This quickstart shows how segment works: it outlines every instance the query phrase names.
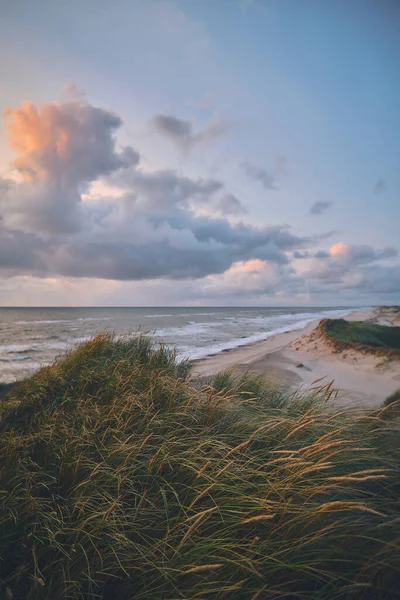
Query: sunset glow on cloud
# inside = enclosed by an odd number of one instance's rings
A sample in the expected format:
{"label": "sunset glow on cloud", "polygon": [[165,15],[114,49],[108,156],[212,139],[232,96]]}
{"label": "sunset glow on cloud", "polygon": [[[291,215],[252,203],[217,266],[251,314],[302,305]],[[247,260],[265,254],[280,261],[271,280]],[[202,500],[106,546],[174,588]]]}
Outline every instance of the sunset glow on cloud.
{"label": "sunset glow on cloud", "polygon": [[314,7],[319,35],[314,37],[307,14],[273,0],[267,15],[255,1],[243,12],[234,3],[220,2],[209,12],[202,3],[156,0],[112,6],[92,4],[53,5],[50,17],[42,7],[26,3],[24,17],[32,24],[29,53],[20,53],[26,36],[19,11],[10,5],[4,34],[2,111],[4,115],[0,149],[0,273],[3,278],[4,302],[11,304],[17,289],[33,290],[38,303],[53,295],[50,288],[78,290],[83,302],[131,302],[131,297],[144,304],[156,294],[158,303],[257,303],[363,304],[395,302],[400,294],[400,267],[398,238],[400,179],[396,158],[399,154],[398,130],[399,42],[392,30],[390,13],[371,6],[360,12],[337,6],[331,15],[319,2]]}
{"label": "sunset glow on cloud", "polygon": [[244,261],[238,262],[233,264],[229,270],[231,273],[246,272],[257,272],[261,270],[266,266],[267,262],[259,259],[252,259],[254,260]]}
{"label": "sunset glow on cloud", "polygon": [[332,256],[336,256],[345,253],[347,249],[347,245],[342,242],[340,242],[330,247],[329,251],[331,255]]}

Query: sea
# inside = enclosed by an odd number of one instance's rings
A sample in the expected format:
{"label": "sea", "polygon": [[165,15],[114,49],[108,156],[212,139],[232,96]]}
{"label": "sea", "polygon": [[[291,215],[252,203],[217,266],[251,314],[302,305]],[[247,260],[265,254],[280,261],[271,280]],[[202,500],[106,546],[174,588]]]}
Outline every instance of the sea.
{"label": "sea", "polygon": [[198,359],[247,344],[266,339],[277,334],[301,329],[313,320],[325,317],[343,317],[356,308],[341,307],[333,308],[275,307],[211,308],[179,307],[154,308],[137,307],[133,308],[0,308],[0,384],[24,379],[42,366],[49,364],[69,349],[104,330],[113,331],[117,335],[134,335],[140,333],[153,336],[157,343],[162,343],[177,350],[178,359]]}

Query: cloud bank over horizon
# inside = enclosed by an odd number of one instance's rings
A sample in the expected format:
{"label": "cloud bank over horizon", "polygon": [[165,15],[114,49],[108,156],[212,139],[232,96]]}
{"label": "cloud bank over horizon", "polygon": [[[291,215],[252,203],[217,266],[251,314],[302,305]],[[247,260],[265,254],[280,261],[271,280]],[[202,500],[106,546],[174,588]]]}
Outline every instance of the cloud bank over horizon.
{"label": "cloud bank over horizon", "polygon": [[[149,165],[137,147],[119,145],[117,141],[123,122],[119,114],[91,105],[82,95],[38,106],[26,101],[19,109],[7,108],[4,114],[9,145],[15,155],[11,166],[16,177],[0,179],[0,274],[4,279],[37,278],[51,281],[60,278],[107,280],[118,282],[142,282],[142,287],[161,290],[168,280],[178,282],[182,301],[218,302],[222,300],[237,302],[324,302],[334,288],[343,298],[400,293],[400,266],[380,263],[397,258],[397,249],[392,247],[376,249],[369,245],[336,243],[325,249],[320,247],[332,234],[305,235],[297,232],[289,225],[252,224],[246,201],[238,197],[221,178],[195,177],[172,168]],[[157,113],[150,121],[152,128],[182,150],[189,150],[205,142],[211,143],[223,136],[224,128],[216,122],[195,131],[191,122]],[[275,194],[276,182],[285,160],[281,157],[275,170],[270,172],[245,160],[239,166],[247,177],[258,181],[265,190]],[[333,202],[316,202],[311,209],[311,214],[318,215],[327,210]],[[179,299],[165,293],[166,301],[177,303]]]}

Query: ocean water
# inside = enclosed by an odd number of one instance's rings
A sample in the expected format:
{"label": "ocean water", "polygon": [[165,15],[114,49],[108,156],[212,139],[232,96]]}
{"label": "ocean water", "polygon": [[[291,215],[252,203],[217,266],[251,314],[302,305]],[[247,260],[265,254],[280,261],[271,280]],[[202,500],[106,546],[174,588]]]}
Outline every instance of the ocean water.
{"label": "ocean water", "polygon": [[133,334],[140,332],[153,335],[156,340],[177,349],[179,358],[196,359],[264,339],[276,334],[302,328],[315,319],[327,316],[343,317],[353,309],[339,307],[335,309],[319,308],[273,308],[177,308],[0,308],[0,382],[9,382],[19,380],[29,375],[42,366],[51,363],[56,357],[75,345],[103,330],[110,330],[120,334]]}

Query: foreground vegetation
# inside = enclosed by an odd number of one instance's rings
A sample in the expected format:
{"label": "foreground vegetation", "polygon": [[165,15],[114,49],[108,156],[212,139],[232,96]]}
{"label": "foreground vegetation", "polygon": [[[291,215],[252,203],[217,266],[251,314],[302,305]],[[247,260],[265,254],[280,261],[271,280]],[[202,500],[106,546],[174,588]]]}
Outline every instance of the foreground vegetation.
{"label": "foreground vegetation", "polygon": [[0,399],[4,396],[8,394],[11,389],[17,384],[15,383],[0,383]]}
{"label": "foreground vegetation", "polygon": [[348,347],[355,347],[392,353],[400,353],[400,327],[394,326],[379,325],[366,322],[351,321],[347,321],[343,319],[325,319],[319,324],[321,329],[330,340],[343,348]]}
{"label": "foreground vegetation", "polygon": [[381,412],[358,418],[330,407],[331,387],[300,395],[277,389],[257,377],[245,376],[238,380],[228,372],[207,383],[190,381],[188,363],[177,364],[173,353],[163,348],[153,349],[149,340],[139,337],[123,341],[103,334],[82,345],[52,366],[43,368],[30,379],[10,389],[0,403],[0,596],[13,599],[115,599],[119,600],[204,599],[390,599],[397,597],[400,572],[399,523],[400,507],[399,432],[392,428]]}

